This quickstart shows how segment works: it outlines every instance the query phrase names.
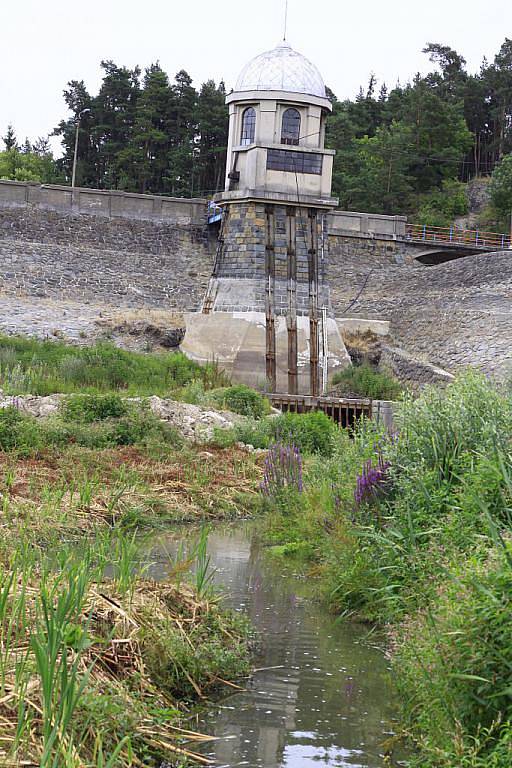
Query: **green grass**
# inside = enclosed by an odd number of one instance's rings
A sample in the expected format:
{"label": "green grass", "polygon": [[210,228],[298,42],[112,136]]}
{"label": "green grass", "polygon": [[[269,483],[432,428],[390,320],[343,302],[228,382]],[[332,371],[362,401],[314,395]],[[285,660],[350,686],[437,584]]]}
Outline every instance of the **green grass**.
{"label": "green grass", "polygon": [[[428,388],[417,399],[405,398],[398,411],[399,434],[391,440],[372,424],[362,423],[351,440],[344,431],[334,434],[331,455],[306,459],[300,505],[292,505],[285,516],[276,509],[267,519],[266,538],[277,554],[302,553],[322,576],[319,585],[331,609],[388,627],[394,674],[403,706],[403,728],[416,742],[419,757],[410,763],[421,768],[508,768],[512,759],[512,404],[510,392],[473,373],[461,377],[443,391]],[[380,455],[390,462],[387,481],[381,493],[358,505],[353,494],[364,463]]]}
{"label": "green grass", "polygon": [[332,383],[336,388],[361,397],[384,400],[397,400],[403,393],[403,388],[399,381],[389,374],[377,371],[369,363],[364,363],[358,366],[351,366],[335,374]]}
{"label": "green grass", "polygon": [[[233,391],[216,365],[200,367],[180,354],[137,355],[104,344],[91,348],[76,348],[60,343],[0,338],[0,386],[9,394],[65,394],[58,411],[49,418],[35,418],[12,406],[0,410],[0,500],[3,536],[0,542],[0,693],[3,719],[0,728],[0,764],[27,764],[50,768],[126,768],[133,765],[159,765],[175,749],[186,749],[175,729],[186,715],[189,703],[249,671],[249,629],[245,619],[222,609],[213,590],[206,527],[187,561],[170,563],[170,580],[159,584],[146,580],[139,559],[141,529],[155,529],[179,520],[202,522],[216,517],[237,518],[256,506],[259,469],[249,455],[229,448],[204,450],[186,443],[176,430],[153,415],[143,397],[154,394],[176,397],[186,391],[223,393],[221,400],[253,416],[268,407],[262,397],[251,390]],[[128,401],[127,395],[139,396],[138,402]],[[194,575],[187,573],[195,559]]]}
{"label": "green grass", "polygon": [[55,341],[41,341],[26,338],[0,336],[0,385],[6,393],[48,395],[53,393],[96,392],[122,391],[132,395],[166,395],[187,385],[196,380],[200,381],[205,389],[212,389],[230,384],[214,363],[200,366],[180,353],[157,354],[128,352],[105,342],[92,347],[78,347]]}

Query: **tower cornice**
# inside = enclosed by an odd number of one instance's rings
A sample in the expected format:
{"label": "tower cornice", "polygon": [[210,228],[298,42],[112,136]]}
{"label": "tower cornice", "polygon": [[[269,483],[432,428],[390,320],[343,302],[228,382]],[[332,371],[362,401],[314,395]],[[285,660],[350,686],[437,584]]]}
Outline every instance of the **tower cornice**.
{"label": "tower cornice", "polygon": [[225,102],[228,105],[235,103],[258,103],[262,101],[275,101],[296,104],[314,105],[330,112],[332,111],[332,104],[330,100],[326,98],[288,91],[271,91],[256,90],[252,91],[234,91],[227,95]]}

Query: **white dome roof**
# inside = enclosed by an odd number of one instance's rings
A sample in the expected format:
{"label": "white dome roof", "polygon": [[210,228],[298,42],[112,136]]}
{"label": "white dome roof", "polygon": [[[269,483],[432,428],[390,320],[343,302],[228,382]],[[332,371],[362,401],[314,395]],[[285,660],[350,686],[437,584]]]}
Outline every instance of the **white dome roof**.
{"label": "white dome roof", "polygon": [[306,58],[294,50],[286,41],[282,41],[272,50],[261,54],[252,59],[244,68],[240,74],[236,84],[235,91],[285,91],[315,96],[322,98],[326,97],[325,86],[322,78],[317,68]]}

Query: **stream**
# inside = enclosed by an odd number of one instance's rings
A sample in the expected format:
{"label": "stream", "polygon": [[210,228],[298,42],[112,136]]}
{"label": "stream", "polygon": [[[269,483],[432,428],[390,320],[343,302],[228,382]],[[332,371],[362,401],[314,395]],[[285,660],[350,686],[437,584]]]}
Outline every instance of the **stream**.
{"label": "stream", "polygon": [[[393,719],[396,714],[396,699],[386,658],[368,639],[368,629],[346,621],[338,621],[308,595],[308,580],[295,573],[292,567],[262,550],[254,526],[238,524],[214,529],[209,536],[208,549],[215,572],[214,583],[224,596],[224,604],[248,614],[259,638],[260,651],[255,661],[256,671],[245,691],[230,691],[203,711],[193,728],[218,738],[193,749],[214,760],[216,768],[247,766],[251,768],[319,768],[323,766],[349,766],[353,768],[376,768],[405,765],[404,756],[394,753],[393,759],[386,758],[383,743],[393,735]],[[185,549],[190,539],[190,529],[183,538],[177,532],[154,539],[150,544],[148,576],[158,579],[165,578],[169,565],[169,553],[175,553],[181,541]]]}

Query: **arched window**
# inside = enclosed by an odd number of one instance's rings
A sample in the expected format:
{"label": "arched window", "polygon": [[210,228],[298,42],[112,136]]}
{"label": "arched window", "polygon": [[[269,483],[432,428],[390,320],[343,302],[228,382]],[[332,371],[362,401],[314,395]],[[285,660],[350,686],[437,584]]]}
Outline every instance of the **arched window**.
{"label": "arched window", "polygon": [[300,127],[301,120],[299,111],[293,108],[287,108],[283,114],[282,120],[281,143],[291,145],[299,145]]}
{"label": "arched window", "polygon": [[241,145],[248,145],[254,142],[255,136],[256,114],[254,107],[249,107],[244,110],[242,117]]}

